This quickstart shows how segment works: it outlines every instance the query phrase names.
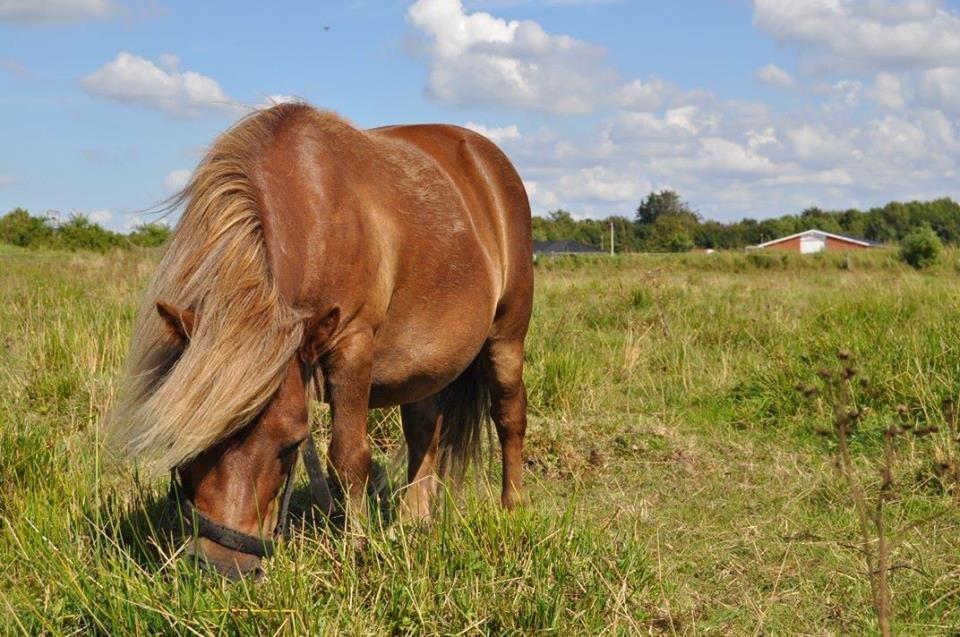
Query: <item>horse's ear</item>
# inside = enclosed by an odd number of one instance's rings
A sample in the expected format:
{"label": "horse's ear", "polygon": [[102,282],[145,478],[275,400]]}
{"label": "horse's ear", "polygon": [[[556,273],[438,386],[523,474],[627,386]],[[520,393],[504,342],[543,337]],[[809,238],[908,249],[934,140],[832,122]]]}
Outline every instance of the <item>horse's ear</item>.
{"label": "horse's ear", "polygon": [[187,343],[192,336],[195,326],[196,320],[196,315],[195,311],[189,308],[182,309],[163,301],[156,301],[157,311],[165,323],[171,336],[176,340],[181,347],[185,347]]}
{"label": "horse's ear", "polygon": [[313,365],[317,363],[328,341],[339,324],[341,312],[339,306],[335,306],[324,314],[317,314],[307,319],[304,325],[304,342],[300,352],[300,357],[306,364]]}

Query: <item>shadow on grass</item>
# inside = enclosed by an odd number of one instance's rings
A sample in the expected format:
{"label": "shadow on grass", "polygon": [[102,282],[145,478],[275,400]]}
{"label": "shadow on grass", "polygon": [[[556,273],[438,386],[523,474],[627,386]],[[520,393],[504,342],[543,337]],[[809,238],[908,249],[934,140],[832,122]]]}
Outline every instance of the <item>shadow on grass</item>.
{"label": "shadow on grass", "polygon": [[[107,492],[99,501],[99,505],[87,510],[84,516],[90,523],[88,539],[93,542],[105,540],[118,549],[146,572],[161,569],[176,557],[188,536],[175,501],[170,498],[166,489],[158,493],[155,488],[136,482],[125,503],[117,492]],[[328,486],[334,497],[335,507],[331,515],[317,507],[307,483],[296,483],[291,498],[287,522],[288,533],[292,531],[308,535],[343,535],[346,515],[342,494],[333,481],[328,479]],[[373,529],[384,530],[397,520],[398,501],[394,489],[384,469],[375,463],[366,501],[369,513],[368,518]]]}

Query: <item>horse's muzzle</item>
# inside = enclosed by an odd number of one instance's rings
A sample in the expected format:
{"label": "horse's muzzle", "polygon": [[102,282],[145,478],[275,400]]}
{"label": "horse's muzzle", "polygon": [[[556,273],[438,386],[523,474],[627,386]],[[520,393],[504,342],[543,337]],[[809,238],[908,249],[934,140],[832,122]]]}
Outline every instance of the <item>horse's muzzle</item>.
{"label": "horse's muzzle", "polygon": [[262,561],[260,557],[227,549],[204,538],[194,538],[190,542],[185,551],[184,557],[203,569],[218,573],[234,583],[248,577],[255,582],[260,582],[266,579],[266,572],[261,566]]}

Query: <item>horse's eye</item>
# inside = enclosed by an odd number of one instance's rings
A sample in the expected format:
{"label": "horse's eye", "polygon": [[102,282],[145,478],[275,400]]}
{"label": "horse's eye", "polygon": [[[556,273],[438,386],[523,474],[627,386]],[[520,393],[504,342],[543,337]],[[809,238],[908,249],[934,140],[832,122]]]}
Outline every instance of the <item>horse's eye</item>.
{"label": "horse's eye", "polygon": [[303,441],[301,440],[286,446],[282,448],[278,457],[285,458],[298,450]]}

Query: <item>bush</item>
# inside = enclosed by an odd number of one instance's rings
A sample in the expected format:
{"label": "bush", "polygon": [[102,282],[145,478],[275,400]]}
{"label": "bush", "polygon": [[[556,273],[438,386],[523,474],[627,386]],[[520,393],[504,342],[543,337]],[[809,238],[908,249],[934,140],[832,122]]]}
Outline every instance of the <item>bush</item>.
{"label": "bush", "polygon": [[171,232],[168,226],[162,223],[156,222],[139,225],[127,236],[133,245],[141,247],[154,247],[162,245],[169,237]]}
{"label": "bush", "polygon": [[53,231],[46,218],[31,216],[28,211],[21,208],[16,208],[0,219],[0,241],[17,246],[24,247],[46,245],[51,242]]}
{"label": "bush", "polygon": [[48,248],[72,251],[85,250],[104,252],[117,248],[142,247],[154,247],[162,245],[169,237],[171,230],[162,222],[142,224],[126,235],[106,229],[82,215],[73,215],[67,222],[60,224],[52,223],[44,217],[32,216],[28,211],[21,208],[16,208],[0,218],[0,243],[29,248]]}
{"label": "bush", "polygon": [[942,242],[935,232],[927,225],[913,230],[900,241],[900,256],[902,260],[917,269],[923,269],[937,262],[943,250]]}
{"label": "bush", "polygon": [[55,246],[64,249],[72,251],[79,250],[89,250],[103,252],[116,247],[120,247],[122,243],[121,236],[116,233],[105,229],[81,215],[73,215],[70,220],[63,224],[57,229]]}
{"label": "bush", "polygon": [[689,252],[694,246],[694,242],[686,232],[679,231],[670,235],[664,242],[664,248],[669,252]]}

